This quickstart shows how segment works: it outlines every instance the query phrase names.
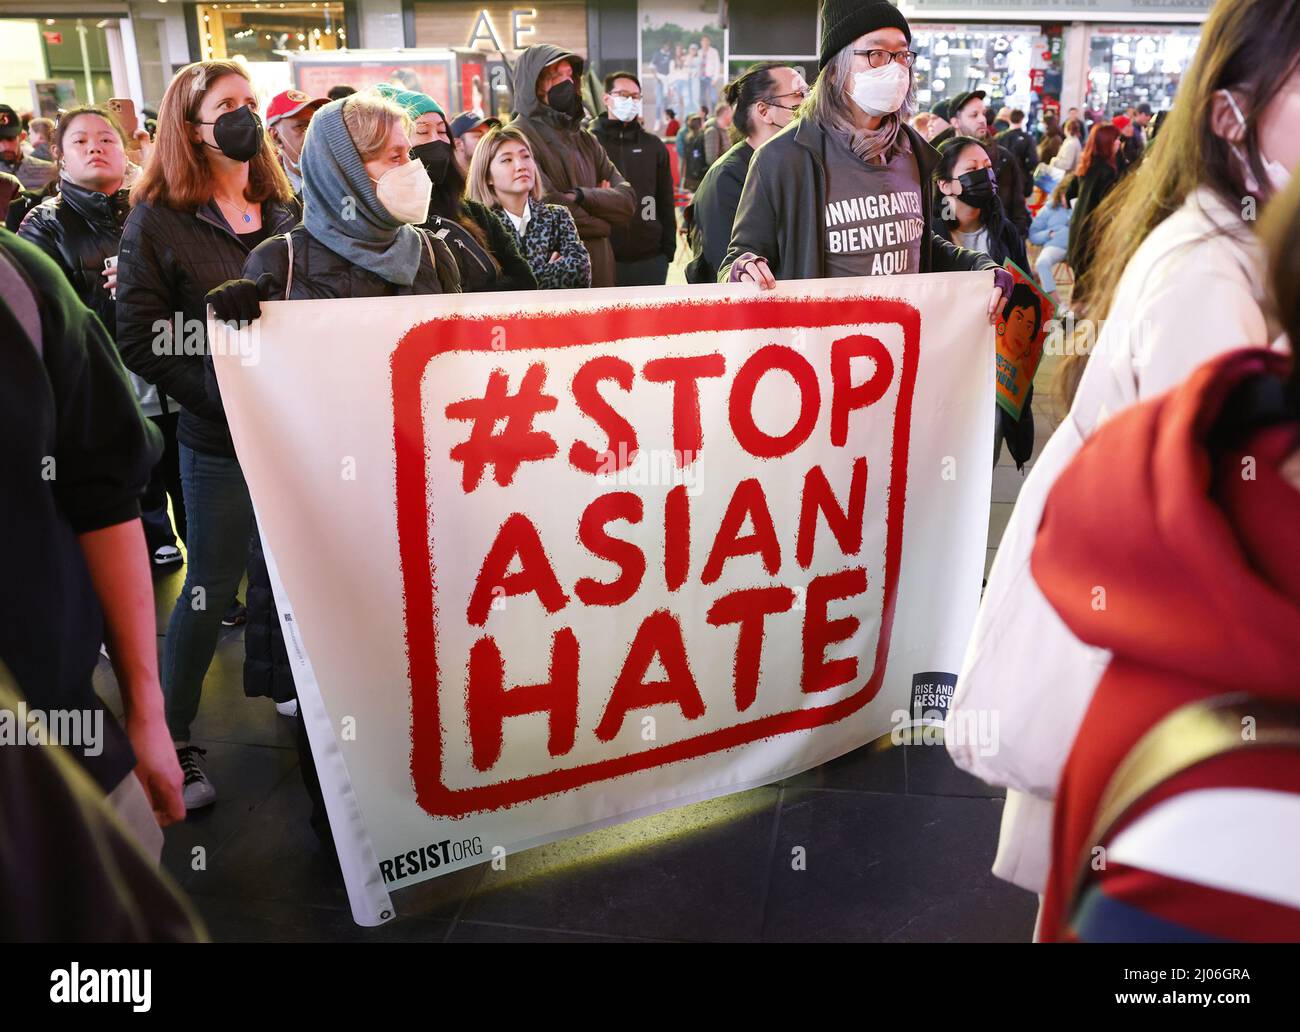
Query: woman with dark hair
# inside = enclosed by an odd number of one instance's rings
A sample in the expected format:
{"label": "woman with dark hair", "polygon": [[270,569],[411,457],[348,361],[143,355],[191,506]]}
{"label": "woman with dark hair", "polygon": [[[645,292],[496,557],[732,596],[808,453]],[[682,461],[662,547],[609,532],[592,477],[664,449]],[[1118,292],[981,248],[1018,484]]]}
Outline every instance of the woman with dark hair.
{"label": "woman with dark hair", "polygon": [[807,95],[808,87],[797,69],[775,62],[768,62],[753,67],[725,87],[725,96],[734,113],[733,125],[742,138],[709,168],[696,191],[687,216],[691,223],[690,239],[695,257],[686,270],[687,281],[693,283],[716,282],[718,269],[729,245],[732,228],[748,168],[756,149],[790,123]]}
{"label": "woman with dark hair", "polygon": [[206,60],[178,71],[163,97],[153,154],[131,193],[133,207],[124,227],[118,265],[117,340],[125,365],[181,404],[177,433],[187,524],[188,571],[165,635],[162,675],[168,721],[185,777],[185,806],[193,810],[215,802],[215,792],[199,760],[204,751],[190,744],[190,726],[198,710],[204,677],[212,660],[225,609],[244,575],[253,520],[251,503],[219,398],[209,393],[206,366],[207,291],[240,274],[251,250],[270,236],[289,231],[300,215],[291,188],[259,119],[254,88],[242,63]]}
{"label": "woman with dark hair", "polygon": [[1024,269],[1027,265],[1024,244],[1019,233],[1005,216],[990,156],[982,143],[974,138],[958,136],[945,141],[939,149],[940,159],[933,173],[935,188],[932,228],[935,233],[948,239],[957,246],[986,254],[1001,266],[1009,259]]}
{"label": "woman with dark hair", "polygon": [[1060,151],[1065,139],[1061,127],[1058,113],[1049,110],[1044,116],[1044,129],[1042,138],[1038,144],[1037,153],[1038,163],[1051,164]]}
{"label": "woman with dark hair", "polygon": [[1088,287],[1088,275],[1092,254],[1092,214],[1119,181],[1120,173],[1118,156],[1123,144],[1121,133],[1114,125],[1108,123],[1095,126],[1079,160],[1076,173],[1067,187],[1065,197],[1073,206],[1068,259],[1075,278],[1075,286],[1072,301],[1076,307],[1082,303]]}
{"label": "woman with dark hair", "polygon": [[411,156],[423,164],[433,184],[428,217],[422,226],[444,242],[457,259],[463,293],[537,288],[536,279],[512,237],[484,206],[465,197],[466,179],[455,160],[447,119],[439,104],[426,94],[380,85],[378,92],[404,108],[411,121]]}
{"label": "woman with dark hair", "polygon": [[[17,232],[49,255],[65,274],[81,301],[97,315],[112,338],[116,336],[117,255],[129,205],[124,182],[128,164],[125,135],[111,111],[93,106],[79,106],[61,113],[52,141],[54,158],[59,168],[60,190],[28,213]],[[176,438],[177,408],[150,383],[132,373],[132,383],[143,412],[162,432],[165,444],[163,457],[153,470],[140,506],[147,544],[155,567],[183,561],[176,539],[185,537],[185,513]],[[168,513],[168,493],[175,513],[175,528]]]}
{"label": "woman with dark hair", "polygon": [[[1047,496],[1060,473],[1100,426],[1133,405],[1175,388],[1199,365],[1232,349],[1283,344],[1264,291],[1265,266],[1251,222],[1242,217],[1262,205],[1267,218],[1274,196],[1300,163],[1300,23],[1290,6],[1266,0],[1232,0],[1216,4],[1166,125],[1139,164],[1096,211],[1092,281],[1083,302],[1084,327],[1101,329],[1062,364],[1081,371],[1068,413],[1033,465],[1002,539],[950,707],[952,718],[993,708],[1004,714],[999,755],[982,757],[954,741],[949,748],[956,764],[993,783],[1010,787],[995,873],[1035,892],[1043,892],[1055,797],[1064,760],[1110,654],[1084,643],[1052,609],[1039,587],[1030,560]],[[1138,454],[1121,454],[1120,462],[1142,463]]]}

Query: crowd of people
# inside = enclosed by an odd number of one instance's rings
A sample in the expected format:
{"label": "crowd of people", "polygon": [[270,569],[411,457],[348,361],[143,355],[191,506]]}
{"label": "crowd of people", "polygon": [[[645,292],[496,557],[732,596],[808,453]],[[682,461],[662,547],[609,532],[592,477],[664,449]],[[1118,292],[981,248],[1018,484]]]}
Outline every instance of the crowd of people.
{"label": "crowd of people", "polygon": [[[4,420],[5,565],[23,593],[0,620],[0,661],[33,706],[103,711],[90,682],[104,642],[127,712],[100,755],[73,752],[107,804],[156,863],[165,826],[219,798],[191,734],[222,625],[246,623],[244,689],[295,721],[314,829],[330,837],[249,494],[206,347],[206,320],[255,321],[263,301],[663,285],[685,236],[688,283],[732,283],[738,298],[785,280],[984,271],[990,323],[1017,304],[1009,262],[1099,332],[1063,364],[1066,417],[1031,466],[991,573],[948,722],[995,709],[1003,740],[992,757],[949,739],[955,762],[1009,791],[996,873],[1042,896],[1041,939],[1121,938],[1135,927],[1204,936],[1300,938],[1300,838],[1267,825],[1216,832],[1233,807],[1205,794],[1229,789],[1284,827],[1300,790],[1294,666],[1300,627],[1300,397],[1288,342],[1300,328],[1300,271],[1291,242],[1300,223],[1300,67],[1300,19],[1267,0],[1218,0],[1171,111],[1048,112],[1034,133],[1021,109],[993,109],[978,89],[917,111],[910,24],[886,0],[823,0],[817,75],[778,61],[755,65],[716,94],[711,44],[655,55],[653,86],[625,69],[606,74],[594,118],[583,98],[584,58],[557,45],[532,45],[515,61],[513,117],[449,116],[434,98],[397,83],[315,97],[289,89],[261,110],[245,66],[233,61],[200,61],[175,74],[149,128],[129,137],[106,107],[80,106],[26,124],[0,104],[0,197],[16,233],[0,230]],[[1237,719],[1243,708],[1272,722],[1259,740],[1219,736],[1116,801],[1110,773],[1142,749],[1178,754],[1175,718]],[[157,658],[150,569],[184,562],[186,572]],[[1032,405],[1017,420],[997,408],[996,440],[1022,468],[1035,455]],[[1283,859],[1253,875],[1233,860],[1270,850]],[[1078,864],[1096,846],[1113,847],[1115,863],[1100,870]],[[1223,895],[1242,903],[1251,920],[1224,919]]]}

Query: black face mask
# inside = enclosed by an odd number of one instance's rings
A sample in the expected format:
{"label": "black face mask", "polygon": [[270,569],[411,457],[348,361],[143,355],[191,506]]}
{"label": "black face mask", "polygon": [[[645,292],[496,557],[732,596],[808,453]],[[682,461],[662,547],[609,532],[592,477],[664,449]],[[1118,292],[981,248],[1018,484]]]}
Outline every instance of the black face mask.
{"label": "black face mask", "polygon": [[571,80],[562,80],[550,89],[547,94],[547,105],[553,109],[576,119],[581,119],[583,110],[576,84]]}
{"label": "black face mask", "polygon": [[213,136],[216,142],[216,148],[233,161],[246,162],[257,156],[263,145],[264,132],[261,120],[249,107],[241,106],[220,116],[211,123],[200,122],[196,124],[213,126]]}
{"label": "black face mask", "polygon": [[435,140],[411,148],[410,155],[423,164],[434,186],[440,186],[445,180],[453,155],[452,145],[442,140]]}
{"label": "black face mask", "polygon": [[963,189],[959,199],[971,206],[982,209],[992,206],[997,199],[997,182],[991,168],[983,168],[961,175],[957,180]]}

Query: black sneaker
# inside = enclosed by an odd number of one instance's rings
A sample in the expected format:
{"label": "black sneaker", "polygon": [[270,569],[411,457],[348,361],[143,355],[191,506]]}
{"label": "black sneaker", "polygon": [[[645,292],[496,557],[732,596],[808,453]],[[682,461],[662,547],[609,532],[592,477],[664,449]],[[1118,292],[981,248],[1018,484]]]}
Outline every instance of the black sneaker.
{"label": "black sneaker", "polygon": [[206,756],[206,750],[192,745],[177,749],[177,757],[184,776],[183,789],[183,798],[187,811],[196,810],[212,805],[216,799],[215,790],[200,762],[201,757]]}
{"label": "black sneaker", "polygon": [[247,622],[247,610],[245,605],[236,598],[232,603],[222,618],[222,625],[227,627],[242,626]]}

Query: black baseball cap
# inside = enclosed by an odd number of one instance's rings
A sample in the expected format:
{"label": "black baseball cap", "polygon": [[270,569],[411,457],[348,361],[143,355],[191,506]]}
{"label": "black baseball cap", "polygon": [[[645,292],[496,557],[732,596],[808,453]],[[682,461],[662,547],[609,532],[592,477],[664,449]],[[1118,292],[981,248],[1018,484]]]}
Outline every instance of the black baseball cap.
{"label": "black baseball cap", "polygon": [[12,107],[0,103],[0,139],[13,139],[23,132],[23,127],[20,119]]}
{"label": "black baseball cap", "polygon": [[452,138],[456,139],[466,133],[482,128],[494,128],[500,126],[500,120],[493,117],[483,117],[474,112],[467,111],[459,114],[453,118],[449,124],[449,131]]}
{"label": "black baseball cap", "polygon": [[951,121],[952,115],[951,100],[944,99],[935,104],[931,109],[932,114],[946,121]]}
{"label": "black baseball cap", "polygon": [[975,99],[984,100],[987,96],[986,92],[981,90],[963,92],[949,102],[949,111],[952,113],[948,120],[957,115],[970,101]]}

